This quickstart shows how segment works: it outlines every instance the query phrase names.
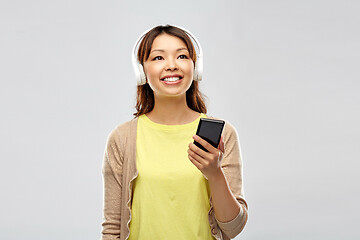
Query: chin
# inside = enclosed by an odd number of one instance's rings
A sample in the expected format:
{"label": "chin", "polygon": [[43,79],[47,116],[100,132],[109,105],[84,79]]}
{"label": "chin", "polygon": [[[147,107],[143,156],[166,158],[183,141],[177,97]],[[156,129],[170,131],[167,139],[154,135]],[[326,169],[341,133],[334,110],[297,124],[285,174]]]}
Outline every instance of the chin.
{"label": "chin", "polygon": [[186,92],[170,92],[163,94],[163,96],[170,97],[181,97],[185,95],[186,97]]}
{"label": "chin", "polygon": [[157,86],[155,92],[153,88],[153,90],[155,95],[166,97],[177,97],[185,95],[189,88],[191,87],[192,81],[188,82],[184,82],[184,81],[179,84],[173,85],[165,85],[163,82],[162,84]]}

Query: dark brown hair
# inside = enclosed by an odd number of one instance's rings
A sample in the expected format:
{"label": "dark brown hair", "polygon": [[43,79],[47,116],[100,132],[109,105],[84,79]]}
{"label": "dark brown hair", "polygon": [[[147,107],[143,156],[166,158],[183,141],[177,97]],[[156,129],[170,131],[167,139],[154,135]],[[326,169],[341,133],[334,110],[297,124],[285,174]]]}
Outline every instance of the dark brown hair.
{"label": "dark brown hair", "polygon": [[[193,61],[195,66],[196,60],[196,52],[191,40],[189,36],[182,30],[174,26],[169,25],[163,26],[159,26],[155,27],[146,33],[139,46],[137,57],[142,66],[144,62],[148,59],[154,39],[159,35],[164,33],[180,38],[186,45],[189,52],[190,57]],[[148,83],[137,86],[137,102],[135,107],[137,112],[133,114],[136,117],[149,112],[154,108],[155,101],[153,92]],[[199,90],[199,85],[197,81],[193,81],[190,87],[186,93],[186,99],[188,107],[193,110],[202,113],[206,113],[207,111],[205,103],[203,94]]]}

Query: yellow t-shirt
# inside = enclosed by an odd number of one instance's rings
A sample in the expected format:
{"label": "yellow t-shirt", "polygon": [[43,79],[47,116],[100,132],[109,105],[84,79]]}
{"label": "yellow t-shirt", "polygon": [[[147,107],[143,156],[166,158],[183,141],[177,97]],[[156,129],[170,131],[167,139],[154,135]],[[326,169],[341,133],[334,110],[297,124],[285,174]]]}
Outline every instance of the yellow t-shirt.
{"label": "yellow t-shirt", "polygon": [[205,118],[206,114],[201,114],[196,120],[190,123],[181,125],[165,125],[152,122],[145,114],[138,117],[136,152],[136,164],[138,171],[138,176],[134,182],[134,186],[131,211],[130,234],[129,239],[132,240],[153,240],[166,239],[176,240],[203,239],[214,239],[211,233],[208,218],[210,190],[207,181],[202,174],[188,158],[188,144],[193,141],[192,137],[196,132],[200,117]]}

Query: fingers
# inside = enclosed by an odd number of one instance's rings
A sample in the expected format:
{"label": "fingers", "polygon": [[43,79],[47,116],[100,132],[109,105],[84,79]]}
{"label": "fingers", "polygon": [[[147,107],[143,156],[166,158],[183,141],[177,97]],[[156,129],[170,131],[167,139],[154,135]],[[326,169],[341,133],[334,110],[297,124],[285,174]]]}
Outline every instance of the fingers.
{"label": "fingers", "polygon": [[196,160],[202,160],[200,159],[202,158],[207,158],[209,157],[209,153],[204,151],[204,150],[201,149],[193,143],[191,143],[190,142],[189,147],[188,153],[192,155],[194,159],[197,156],[199,156],[199,159],[197,157]]}
{"label": "fingers", "polygon": [[210,152],[212,153],[216,153],[217,151],[218,150],[209,143],[200,137],[196,135],[195,136],[194,134],[193,139],[200,144],[206,149]]}
{"label": "fingers", "polygon": [[219,149],[215,149],[214,147],[215,151],[213,152],[206,152],[197,146],[193,143],[190,143],[189,146],[188,153],[192,158],[194,160],[200,163],[201,164],[207,164],[208,161],[221,161],[223,154],[223,152]]}
{"label": "fingers", "polygon": [[195,159],[197,157],[195,156],[188,151],[188,157],[189,159],[199,170],[202,169],[202,164],[200,163],[201,159],[200,161]]}

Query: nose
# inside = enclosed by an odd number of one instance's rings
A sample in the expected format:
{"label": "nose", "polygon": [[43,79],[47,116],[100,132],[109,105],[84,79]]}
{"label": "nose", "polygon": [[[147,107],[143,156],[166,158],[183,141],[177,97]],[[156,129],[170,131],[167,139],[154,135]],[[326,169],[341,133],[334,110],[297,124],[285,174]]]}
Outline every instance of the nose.
{"label": "nose", "polygon": [[166,70],[168,70],[173,71],[178,69],[178,68],[175,61],[171,59],[168,59],[167,63],[166,64]]}

